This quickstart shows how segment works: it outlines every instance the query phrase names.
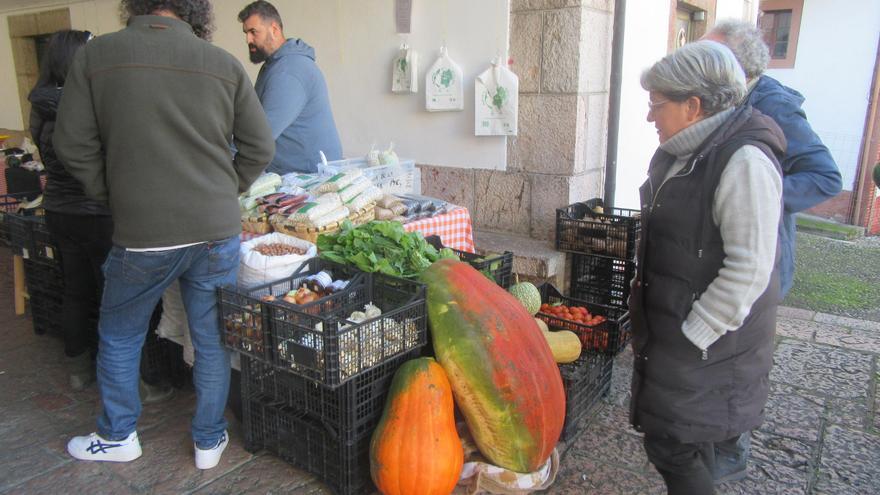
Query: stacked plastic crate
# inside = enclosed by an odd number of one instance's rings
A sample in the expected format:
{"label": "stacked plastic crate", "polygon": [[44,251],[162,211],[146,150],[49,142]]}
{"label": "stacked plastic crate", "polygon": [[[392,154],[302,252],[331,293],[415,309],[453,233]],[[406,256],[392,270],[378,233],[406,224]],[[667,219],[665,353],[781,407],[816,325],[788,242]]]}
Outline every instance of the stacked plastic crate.
{"label": "stacked plastic crate", "polygon": [[[427,339],[427,322],[424,284],[375,273],[363,273],[349,267],[314,258],[308,261],[291,277],[247,290],[224,288],[219,289],[220,310],[226,345],[242,354],[241,392],[246,448],[252,452],[263,448],[322,479],[338,494],[372,492],[368,453],[370,438],[380,418],[394,372],[404,361],[418,356]],[[324,270],[330,271],[335,279],[349,280],[345,288],[312,302],[300,305],[283,302],[282,296],[301,287],[308,277]]]}
{"label": "stacked plastic crate", "polygon": [[582,361],[561,368],[571,411],[567,418],[564,436],[572,437],[578,433],[579,422],[590,413],[598,402],[609,390],[614,356],[625,348],[631,337],[631,331],[627,304],[630,290],[630,283],[635,273],[635,257],[640,231],[640,211],[620,208],[603,208],[601,199],[594,199],[586,202],[576,203],[557,210],[556,223],[556,250],[570,253],[569,272],[570,289],[567,298],[557,292],[544,296],[551,301],[560,301],[567,305],[586,307],[592,314],[604,317],[603,321],[589,325],[548,320],[550,326],[565,323],[581,337],[587,357],[588,369],[599,368],[595,373],[585,372]]}
{"label": "stacked plastic crate", "polygon": [[31,215],[13,219],[14,245],[24,259],[25,278],[35,333],[42,334],[46,333],[58,336],[62,335],[62,303],[64,288],[63,267],[57,243],[50,233],[43,215]]}

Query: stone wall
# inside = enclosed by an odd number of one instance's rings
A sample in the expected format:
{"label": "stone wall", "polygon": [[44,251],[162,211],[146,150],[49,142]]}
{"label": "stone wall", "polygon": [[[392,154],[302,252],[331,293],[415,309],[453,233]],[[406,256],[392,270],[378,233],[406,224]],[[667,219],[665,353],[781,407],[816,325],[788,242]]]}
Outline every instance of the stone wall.
{"label": "stone wall", "polygon": [[502,171],[469,168],[465,166],[420,164],[423,194],[442,198],[470,208],[476,230],[516,235],[543,240],[553,240],[556,208],[603,194],[613,13],[613,0],[511,0],[510,38],[511,68],[519,78],[519,135],[508,139],[507,169]]}

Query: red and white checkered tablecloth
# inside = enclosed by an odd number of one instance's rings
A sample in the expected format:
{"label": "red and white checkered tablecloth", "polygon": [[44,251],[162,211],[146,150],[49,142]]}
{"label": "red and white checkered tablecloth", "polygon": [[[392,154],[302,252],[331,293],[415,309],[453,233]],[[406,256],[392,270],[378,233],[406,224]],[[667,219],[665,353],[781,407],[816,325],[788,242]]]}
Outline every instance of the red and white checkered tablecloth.
{"label": "red and white checkered tablecloth", "polygon": [[[473,237],[473,230],[469,211],[463,207],[459,207],[445,214],[438,215],[404,224],[404,228],[407,232],[420,231],[424,236],[439,235],[442,245],[463,251],[474,253],[475,249]],[[240,240],[245,241],[264,235],[247,232],[242,232]]]}
{"label": "red and white checkered tablecloth", "polygon": [[441,238],[441,242],[444,246],[471,253],[475,252],[472,223],[468,208],[459,207],[445,214],[438,215],[404,224],[404,229],[409,232],[420,231],[424,236],[437,235]]}

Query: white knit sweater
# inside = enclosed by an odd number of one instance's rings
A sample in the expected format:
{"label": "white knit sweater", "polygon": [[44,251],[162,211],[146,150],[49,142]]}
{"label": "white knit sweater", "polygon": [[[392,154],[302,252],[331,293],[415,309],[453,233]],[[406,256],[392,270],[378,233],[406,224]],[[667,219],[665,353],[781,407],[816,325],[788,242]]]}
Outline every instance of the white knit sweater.
{"label": "white knit sweater", "polygon": [[[758,147],[747,145],[734,152],[720,179],[713,201],[713,221],[719,229],[723,242],[724,260],[718,275],[694,304],[682,327],[682,332],[695,346],[704,351],[726,333],[740,327],[757,299],[766,289],[774,265],[781,205],[782,185],[781,177],[770,160]],[[681,131],[659,147],[677,158],[663,182],[680,171],[702,141],[728,118],[734,109],[730,109],[700,121]]]}

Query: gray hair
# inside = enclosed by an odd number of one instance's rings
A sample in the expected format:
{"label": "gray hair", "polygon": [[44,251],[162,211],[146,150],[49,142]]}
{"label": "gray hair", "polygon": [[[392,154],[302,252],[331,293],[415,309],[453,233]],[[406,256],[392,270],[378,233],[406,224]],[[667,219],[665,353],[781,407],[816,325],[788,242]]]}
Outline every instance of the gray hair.
{"label": "gray hair", "polygon": [[748,79],[752,79],[758,77],[764,73],[770,61],[770,54],[769,49],[763,38],[762,31],[750,23],[736,20],[725,20],[717,24],[709,31],[708,36],[721,42],[731,49],[745,72]]}
{"label": "gray hair", "polygon": [[641,85],[645,90],[660,93],[674,101],[684,101],[693,96],[700,98],[703,111],[706,115],[710,116],[738,104],[746,93],[745,76],[734,55],[727,47],[720,43],[707,40],[703,40],[687,44],[668,55],[643,72],[640,79]]}

